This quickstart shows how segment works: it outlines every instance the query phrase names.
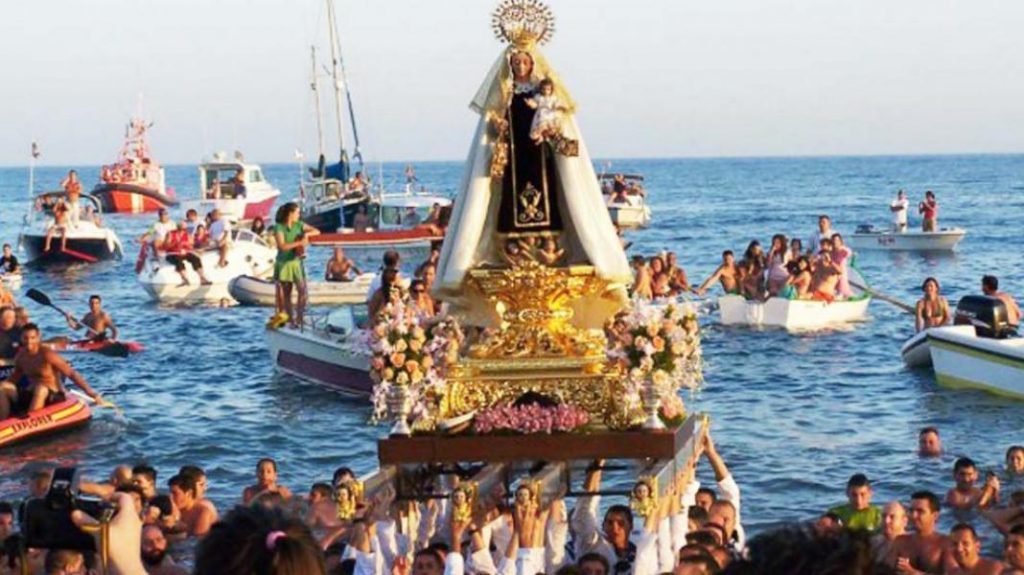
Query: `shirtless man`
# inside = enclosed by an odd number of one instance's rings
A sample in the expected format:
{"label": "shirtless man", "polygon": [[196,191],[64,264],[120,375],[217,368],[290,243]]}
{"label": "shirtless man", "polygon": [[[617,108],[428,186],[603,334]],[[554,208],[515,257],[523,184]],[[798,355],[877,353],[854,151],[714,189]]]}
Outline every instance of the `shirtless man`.
{"label": "shirtless man", "polygon": [[666,272],[669,278],[669,287],[675,293],[689,292],[690,288],[685,270],[678,264],[677,255],[673,252],[668,252],[666,256]]}
{"label": "shirtless man", "polygon": [[197,495],[196,484],[194,478],[178,474],[171,478],[168,482],[171,499],[180,514],[180,519],[176,531],[190,537],[201,537],[207,534],[217,519],[217,513],[211,507],[201,504]]}
{"label": "shirtless man", "polygon": [[278,493],[286,500],[291,499],[292,494],[288,488],[277,484],[277,464],[273,459],[265,458],[257,462],[256,471],[257,483],[244,489],[242,499],[244,505],[248,505],[258,496],[265,493]]}
{"label": "shirtless man", "polygon": [[899,501],[892,501],[884,506],[882,510],[882,525],[880,531],[871,537],[871,544],[875,552],[876,557],[885,557],[889,554],[894,541],[899,537],[905,534],[908,521],[906,510]]}
{"label": "shirtless man", "polygon": [[942,453],[942,447],[938,429],[934,427],[925,427],[919,432],[918,443],[918,454],[922,457],[939,457]]}
{"label": "shirtless man", "polygon": [[343,248],[335,246],[333,256],[327,263],[325,274],[325,280],[329,282],[348,282],[354,279],[352,274],[359,275],[362,273],[352,260],[345,256]]}
{"label": "shirtless man", "polygon": [[1004,557],[1007,566],[1001,575],[1024,575],[1024,525],[1020,525],[1011,529],[1006,536],[1004,547]]}
{"label": "shirtless man", "polygon": [[308,509],[305,516],[305,522],[312,529],[332,529],[338,527],[341,523],[337,516],[337,507],[332,498],[333,492],[331,486],[325,483],[316,483],[311,487],[308,499]]}
{"label": "shirtless man", "polygon": [[940,513],[940,502],[938,496],[928,491],[919,491],[912,495],[910,510],[910,521],[915,532],[898,537],[892,544],[888,562],[895,567],[898,573],[912,575],[923,573],[931,573],[935,574],[943,572],[943,558],[950,546],[949,540],[946,536],[936,532],[936,526]]}
{"label": "shirtless man", "polygon": [[998,493],[998,481],[995,477],[990,475],[986,480],[984,488],[980,488],[975,485],[979,475],[975,462],[968,457],[961,457],[954,462],[953,476],[956,486],[947,492],[945,503],[949,507],[956,509],[986,508],[995,501]]}
{"label": "shirtless man", "polygon": [[88,335],[86,339],[98,341],[108,339],[107,330],[111,330],[109,338],[115,342],[118,338],[118,328],[108,313],[102,309],[102,301],[100,295],[90,295],[89,302],[90,311],[80,320],[76,320],[72,315],[68,314],[66,317],[68,324],[72,329],[77,330],[81,329],[85,327]]}
{"label": "shirtless man", "polygon": [[812,291],[812,299],[823,301],[830,303],[835,300],[837,287],[842,276],[842,271],[841,267],[833,262],[830,251],[823,251],[814,270],[814,275]]}
{"label": "shirtless man", "polygon": [[950,535],[951,548],[948,555],[946,575],[1000,575],[1004,569],[1004,565],[998,561],[980,557],[981,544],[976,531],[971,525],[964,523],[959,523],[952,528]]}
{"label": "shirtless man", "polygon": [[1007,320],[1010,325],[1014,327],[1019,326],[1021,317],[1021,310],[1014,298],[1010,295],[1004,292],[999,292],[999,282],[997,276],[985,275],[982,279],[982,291],[984,295],[997,298],[1005,303],[1007,310]]}
{"label": "shirtless man", "polygon": [[726,294],[739,294],[739,272],[735,263],[734,255],[731,250],[725,250],[722,255],[722,263],[711,276],[700,285],[695,291],[696,294],[701,296],[705,294],[707,290],[715,281],[719,281]]}
{"label": "shirtless man", "polygon": [[[100,394],[93,390],[79,374],[52,349],[41,344],[40,330],[36,325],[30,323],[23,328],[21,338],[21,347],[15,358],[15,368],[7,380],[0,383],[0,419],[4,419],[11,415],[13,409],[20,407],[26,408],[30,412],[41,409],[46,405],[57,401],[64,396],[64,389],[58,378],[62,375],[69,379],[92,399],[99,407],[113,407],[110,403],[105,401]],[[29,388],[20,388],[19,383],[24,376],[31,383]]]}

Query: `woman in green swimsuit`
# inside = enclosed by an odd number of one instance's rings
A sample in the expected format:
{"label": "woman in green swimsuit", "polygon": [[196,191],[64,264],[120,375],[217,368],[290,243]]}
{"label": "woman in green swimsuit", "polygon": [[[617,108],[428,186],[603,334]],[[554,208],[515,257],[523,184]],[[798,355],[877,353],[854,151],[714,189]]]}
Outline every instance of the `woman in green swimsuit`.
{"label": "woman in green swimsuit", "polygon": [[[292,327],[298,328],[301,324],[306,301],[305,277],[303,261],[309,238],[320,233],[317,229],[301,222],[299,208],[295,202],[289,202],[279,208],[275,217],[276,223],[273,228],[277,249],[274,271],[274,278],[276,286],[276,304],[278,316],[286,315]],[[294,285],[298,285],[298,303],[293,310],[291,294]]]}

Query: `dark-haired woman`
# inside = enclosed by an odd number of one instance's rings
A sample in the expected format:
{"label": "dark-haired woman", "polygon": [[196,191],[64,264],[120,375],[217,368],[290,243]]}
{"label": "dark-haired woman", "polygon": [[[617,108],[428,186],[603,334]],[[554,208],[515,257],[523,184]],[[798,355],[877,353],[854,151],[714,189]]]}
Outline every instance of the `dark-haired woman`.
{"label": "dark-haired woman", "polygon": [[923,297],[916,303],[916,331],[920,332],[925,329],[946,325],[950,323],[950,312],[947,300],[939,294],[939,283],[935,278],[931,277],[925,279],[922,285]]}
{"label": "dark-haired woman", "polygon": [[[279,208],[275,218],[276,223],[273,229],[277,247],[277,252],[274,270],[274,278],[276,285],[277,316],[286,315],[292,327],[297,328],[301,325],[302,317],[306,303],[305,274],[302,260],[305,256],[305,250],[309,238],[320,233],[317,229],[302,222],[299,218],[299,207],[295,202],[289,202]],[[294,286],[298,289],[297,305],[293,308],[291,295]]]}

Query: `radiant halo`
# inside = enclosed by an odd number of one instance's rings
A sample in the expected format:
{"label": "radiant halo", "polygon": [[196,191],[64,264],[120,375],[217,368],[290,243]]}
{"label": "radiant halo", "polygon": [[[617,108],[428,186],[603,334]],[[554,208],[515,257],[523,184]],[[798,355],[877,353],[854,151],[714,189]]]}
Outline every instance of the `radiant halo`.
{"label": "radiant halo", "polygon": [[543,44],[550,40],[555,28],[555,18],[550,8],[539,0],[503,0],[492,14],[492,27],[498,39],[518,46],[533,44]]}

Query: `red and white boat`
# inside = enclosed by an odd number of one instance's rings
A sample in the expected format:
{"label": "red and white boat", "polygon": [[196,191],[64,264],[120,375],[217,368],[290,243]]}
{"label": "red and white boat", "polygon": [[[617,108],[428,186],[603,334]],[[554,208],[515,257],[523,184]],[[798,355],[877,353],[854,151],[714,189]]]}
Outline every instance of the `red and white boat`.
{"label": "red and white boat", "polygon": [[428,254],[432,246],[441,244],[444,237],[442,228],[426,224],[435,205],[440,209],[442,224],[446,223],[451,210],[451,199],[436,195],[406,193],[402,194],[382,194],[368,203],[369,227],[364,231],[357,231],[352,228],[342,228],[336,233],[326,233],[310,238],[311,244],[342,247],[353,257],[365,258],[374,257],[387,250],[396,250],[405,258],[422,258]]}
{"label": "red and white boat", "polygon": [[101,203],[105,213],[136,213],[151,212],[178,205],[173,190],[166,186],[164,169],[150,156],[150,152],[146,139],[146,133],[151,126],[139,117],[131,119],[126,131],[125,140],[116,162],[102,167],[100,181],[91,192]]}
{"label": "red and white boat", "polygon": [[236,151],[234,160],[228,160],[223,152],[218,152],[214,157],[212,162],[205,162],[199,166],[200,198],[183,202],[183,209],[195,209],[201,217],[215,209],[219,210],[224,217],[233,222],[252,220],[258,217],[266,220],[270,217],[272,207],[282,192],[266,180],[260,165],[245,163],[242,155]]}

